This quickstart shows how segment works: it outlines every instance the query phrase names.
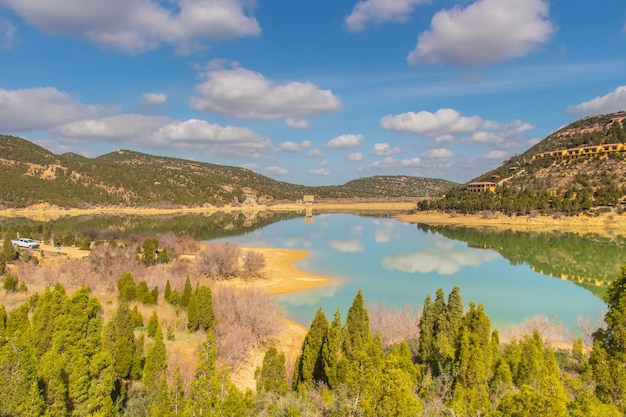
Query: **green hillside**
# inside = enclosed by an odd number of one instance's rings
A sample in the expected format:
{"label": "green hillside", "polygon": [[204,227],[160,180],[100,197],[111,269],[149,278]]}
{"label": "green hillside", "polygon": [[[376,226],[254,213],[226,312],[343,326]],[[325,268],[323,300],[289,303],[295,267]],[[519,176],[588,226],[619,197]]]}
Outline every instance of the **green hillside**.
{"label": "green hillside", "polygon": [[91,159],[72,153],[57,155],[23,138],[0,135],[0,173],[4,183],[0,191],[0,205],[7,208],[18,208],[44,203],[67,207],[114,206],[155,206],[160,207],[240,204],[250,199],[260,204],[270,204],[283,201],[297,201],[305,194],[315,195],[317,199],[411,197],[427,197],[441,195],[456,184],[448,181],[405,176],[362,178],[343,185],[312,187],[277,181],[243,168],[145,154],[128,150],[120,150]]}
{"label": "green hillside", "polygon": [[[447,193],[446,197],[432,202],[425,202],[420,205],[420,209],[458,210],[464,212],[474,212],[486,210],[500,211],[509,214],[530,214],[537,211],[546,214],[574,214],[600,207],[616,208],[626,199],[626,112],[586,117],[556,131],[521,154],[510,158],[499,167],[476,178],[471,182],[497,182],[496,192],[468,192],[466,186],[455,187]],[[596,151],[599,145],[617,144],[612,152]],[[586,151],[581,149],[586,147],[594,147]],[[552,151],[553,155],[545,156]]]}

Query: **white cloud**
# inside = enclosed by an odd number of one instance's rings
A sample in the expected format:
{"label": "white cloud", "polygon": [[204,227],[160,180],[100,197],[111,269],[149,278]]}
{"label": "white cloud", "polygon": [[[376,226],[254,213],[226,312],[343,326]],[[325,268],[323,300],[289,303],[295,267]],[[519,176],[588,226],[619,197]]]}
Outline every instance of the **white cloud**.
{"label": "white cloud", "polygon": [[267,167],[264,169],[266,172],[278,175],[286,175],[288,172],[288,170],[278,166],[269,166],[271,167]]}
{"label": "white cloud", "polygon": [[311,149],[307,154],[307,156],[312,157],[321,157],[325,155],[321,150],[317,149]]}
{"label": "white cloud", "polygon": [[508,153],[502,150],[494,150],[489,152],[485,155],[486,160],[487,159],[503,161],[508,155]]}
{"label": "white cloud", "polygon": [[282,118],[293,118],[314,116],[324,113],[333,112],[341,109],[341,101],[329,90],[322,90],[310,82],[290,82],[278,85],[274,85],[261,74],[244,68],[236,67],[231,69],[208,69],[204,75],[208,79],[195,87],[200,97],[193,97],[190,102],[191,106],[198,111],[207,112],[216,112],[239,118],[267,120]]}
{"label": "white cloud", "polygon": [[321,167],[325,167],[330,165],[330,162],[326,159],[322,161],[321,160],[320,165]]}
{"label": "white cloud", "polygon": [[362,161],[363,157],[363,154],[360,152],[355,152],[348,154],[347,159],[348,161],[353,162],[357,162]]}
{"label": "white cloud", "polygon": [[162,44],[170,44],[181,50],[189,49],[191,44],[205,39],[212,40],[232,39],[247,36],[258,36],[261,30],[256,19],[245,14],[246,2],[239,0],[114,0],[110,1],[92,0],[3,0],[2,2],[32,25],[43,32],[80,37],[105,47],[116,49],[129,53],[139,53],[158,48]]}
{"label": "white cloud", "polygon": [[16,39],[16,30],[14,25],[9,21],[4,19],[0,19],[0,50],[8,50],[12,49]]}
{"label": "white cloud", "polygon": [[416,48],[409,54],[407,59],[410,64],[425,63],[450,63],[461,66],[479,66],[508,60],[524,56],[537,49],[543,44],[547,43],[556,29],[549,19],[549,4],[543,0],[479,0],[464,9],[457,6],[450,10],[443,10],[435,14],[431,22],[431,29],[420,34]]}
{"label": "white cloud", "polygon": [[[20,132],[34,130],[44,130],[80,119],[96,117],[108,113],[112,113],[114,109],[98,105],[93,106],[84,104],[64,92],[60,91],[53,87],[38,87],[30,89],[6,90],[0,88],[0,131],[7,132]],[[33,113],[35,109],[37,114]]]}
{"label": "white cloud", "polygon": [[286,126],[299,129],[308,129],[309,127],[309,121],[305,119],[301,119],[287,118],[285,121]]}
{"label": "white cloud", "polygon": [[384,156],[401,153],[403,151],[399,148],[392,148],[390,144],[386,143],[376,143],[372,152],[372,155],[379,156]]}
{"label": "white cloud", "polygon": [[327,176],[331,173],[330,172],[328,169],[324,168],[320,168],[318,169],[312,169],[308,171],[307,170],[308,174],[318,176]]}
{"label": "white cloud", "polygon": [[167,101],[167,95],[163,93],[144,93],[140,102],[141,105],[161,105],[166,103]]}
{"label": "white cloud", "polygon": [[329,240],[329,245],[334,249],[344,253],[349,253],[362,252],[365,250],[364,245],[362,241],[358,239],[336,239],[334,240]]}
{"label": "white cloud", "polygon": [[400,22],[405,22],[409,17],[416,5],[423,3],[430,3],[430,0],[364,0],[357,3],[350,14],[346,17],[344,22],[346,27],[349,31],[360,31],[365,29],[366,25],[370,22],[380,23],[389,21]]}
{"label": "white cloud", "polygon": [[594,99],[567,108],[567,112],[572,115],[579,116],[583,116],[610,113],[612,112],[626,110],[626,86],[619,86],[613,91],[602,96],[595,97]]}
{"label": "white cloud", "polygon": [[396,270],[408,273],[414,273],[418,272],[424,274],[434,272],[440,275],[449,275],[454,274],[463,268],[469,266],[476,267],[486,262],[494,261],[498,258],[497,254],[491,251],[483,251],[460,249],[443,251],[439,248],[427,248],[426,250],[412,253],[403,253],[391,256],[385,257],[382,262],[382,266],[386,269],[391,270]]}
{"label": "white cloud", "polygon": [[510,148],[518,146],[527,141],[523,134],[535,127],[518,119],[516,119],[509,123],[499,126],[493,131],[479,131],[475,132],[468,138],[464,139],[464,142],[470,143],[485,144],[495,146],[502,148]]}
{"label": "white cloud", "polygon": [[279,147],[282,150],[286,152],[291,152],[289,153],[297,152],[310,147],[311,146],[311,142],[306,140],[300,143],[290,142],[292,141],[286,141],[280,144]]}
{"label": "white cloud", "polygon": [[455,155],[452,152],[447,149],[443,148],[434,148],[436,149],[431,149],[427,151],[422,154],[422,157],[426,158],[437,159],[442,159],[451,158]]}
{"label": "white cloud", "polygon": [[378,170],[399,169],[415,168],[421,166],[422,162],[419,157],[409,158],[410,159],[397,160],[390,156],[387,156],[381,160],[375,161],[367,167],[360,169],[362,171]]}
{"label": "white cloud", "polygon": [[325,146],[328,148],[343,148],[341,149],[350,148],[354,148],[360,146],[364,138],[362,134],[345,134],[336,137],[330,140]]}
{"label": "white cloud", "polygon": [[381,118],[380,123],[384,129],[415,133],[433,137],[438,136],[473,132],[480,128],[492,128],[498,125],[497,123],[484,120],[478,116],[468,117],[461,116],[459,112],[453,109],[446,108],[440,109],[433,113],[426,111],[421,111],[417,113],[412,112],[408,112],[397,115],[387,115]]}
{"label": "white cloud", "polygon": [[99,140],[116,143],[129,144],[154,149],[170,149],[175,148],[179,150],[199,152],[208,155],[219,155],[241,157],[260,157],[260,152],[271,146],[270,140],[261,136],[249,129],[231,126],[222,126],[195,119],[190,119],[182,122],[163,117],[124,114],[99,119],[83,120],[67,124],[54,129],[53,133],[65,141],[77,143],[87,141]]}

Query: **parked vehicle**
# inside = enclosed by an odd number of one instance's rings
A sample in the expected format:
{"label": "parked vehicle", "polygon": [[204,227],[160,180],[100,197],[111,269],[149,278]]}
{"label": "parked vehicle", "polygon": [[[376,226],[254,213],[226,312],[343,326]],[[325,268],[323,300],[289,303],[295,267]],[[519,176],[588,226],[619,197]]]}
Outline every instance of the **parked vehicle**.
{"label": "parked vehicle", "polygon": [[37,242],[31,239],[27,238],[21,238],[16,240],[12,240],[12,242],[13,246],[18,247],[26,248],[35,249],[39,248],[40,246],[39,242]]}

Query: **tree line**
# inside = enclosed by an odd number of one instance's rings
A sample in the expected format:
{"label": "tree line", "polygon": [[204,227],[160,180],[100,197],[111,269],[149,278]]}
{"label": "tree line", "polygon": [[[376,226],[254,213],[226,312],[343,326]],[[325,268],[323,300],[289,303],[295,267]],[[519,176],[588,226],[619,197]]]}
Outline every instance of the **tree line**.
{"label": "tree line", "polygon": [[362,292],[357,293],[344,321],[338,309],[330,322],[320,307],[304,340],[292,374],[288,375],[284,354],[271,345],[255,374],[257,392],[238,390],[230,379],[228,367],[218,360],[215,325],[222,317],[213,309],[211,288],[199,286],[191,293],[187,309],[197,309],[189,330],[205,334],[192,379],[184,381],[179,370],[167,373],[168,349],[158,316],[155,311],[142,332],[128,297],[129,278],[120,279],[118,290],[119,305],[109,320],[103,320],[102,307],[86,287],[70,295],[59,283],[10,311],[0,305],[0,385],[11,388],[0,390],[1,416],[400,416],[620,416],[626,412],[626,323],[626,266],[606,292],[607,313],[602,327],[593,334],[593,347],[587,351],[578,338],[569,349],[555,349],[545,344],[538,331],[503,345],[482,306],[471,301],[465,310],[459,287],[454,287],[447,297],[441,288],[424,300],[418,338],[384,343],[378,333],[373,332]]}

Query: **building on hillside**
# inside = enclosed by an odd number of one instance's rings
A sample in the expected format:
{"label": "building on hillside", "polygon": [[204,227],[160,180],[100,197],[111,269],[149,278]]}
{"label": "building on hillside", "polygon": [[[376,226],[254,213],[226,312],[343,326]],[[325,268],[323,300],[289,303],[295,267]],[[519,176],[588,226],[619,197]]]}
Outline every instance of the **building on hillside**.
{"label": "building on hillside", "polygon": [[467,191],[472,192],[481,192],[490,191],[495,192],[497,185],[495,182],[472,182],[467,184]]}

